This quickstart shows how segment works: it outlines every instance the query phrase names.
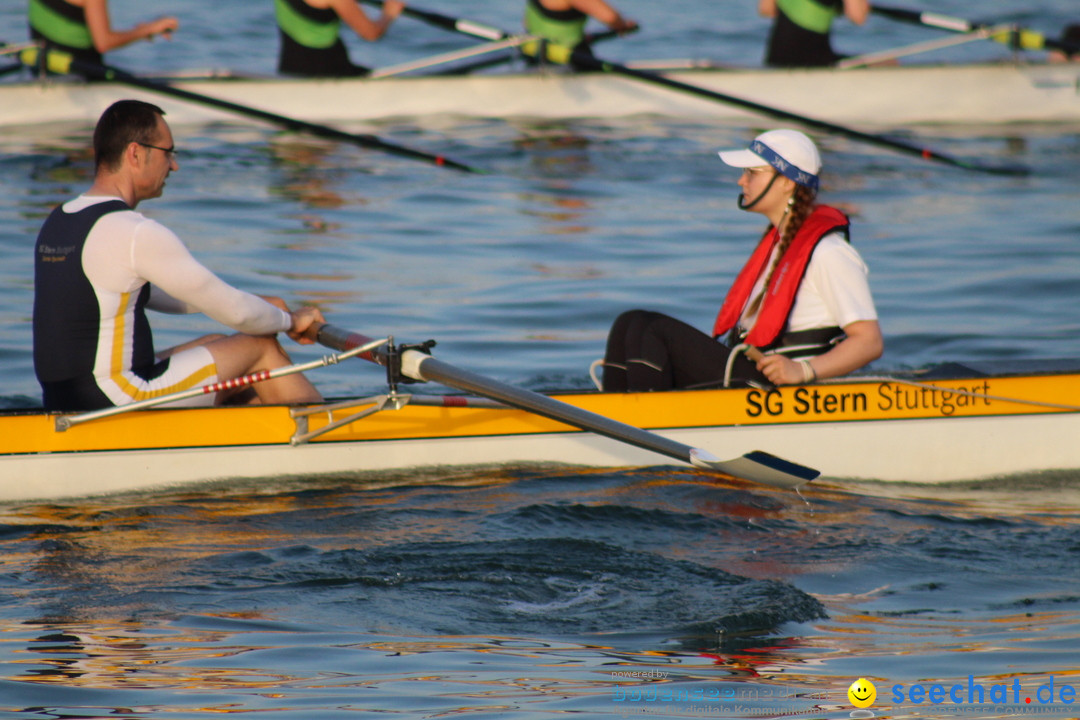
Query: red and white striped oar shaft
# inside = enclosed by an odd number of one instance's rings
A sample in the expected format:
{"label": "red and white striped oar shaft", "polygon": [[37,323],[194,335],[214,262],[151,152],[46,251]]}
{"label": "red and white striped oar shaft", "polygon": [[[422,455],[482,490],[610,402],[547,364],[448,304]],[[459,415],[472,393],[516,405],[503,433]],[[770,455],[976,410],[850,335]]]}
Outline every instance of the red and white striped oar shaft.
{"label": "red and white striped oar shaft", "polygon": [[192,391],[197,390],[201,391],[201,394],[208,394],[215,393],[227,390],[237,389],[249,386],[259,382],[284,375],[292,374],[292,372],[275,374],[274,371],[263,370],[258,372],[224,381],[203,386]]}
{"label": "red and white striped oar shaft", "polygon": [[352,357],[370,355],[375,349],[387,343],[387,339],[374,340],[364,337],[365,342],[354,345],[344,352],[323,357],[317,360],[254,373],[223,381],[115,407],[69,416],[58,416],[55,421],[56,430],[62,432],[78,424],[101,418],[179,401],[212,393],[245,387],[271,379],[300,373],[336,364]]}

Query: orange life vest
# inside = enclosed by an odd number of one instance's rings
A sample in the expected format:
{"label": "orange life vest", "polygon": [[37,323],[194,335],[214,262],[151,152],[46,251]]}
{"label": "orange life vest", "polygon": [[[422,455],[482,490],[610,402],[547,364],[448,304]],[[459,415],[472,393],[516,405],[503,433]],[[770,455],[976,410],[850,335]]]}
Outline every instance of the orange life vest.
{"label": "orange life vest", "polygon": [[[761,308],[754,325],[743,341],[756,347],[768,347],[778,338],[786,326],[797,292],[817,243],[831,232],[843,229],[846,235],[849,219],[840,211],[830,206],[817,205],[805,220],[773,273],[761,303]],[[760,274],[765,271],[774,247],[780,238],[775,228],[767,233],[740,272],[728,293],[720,310],[713,331],[713,337],[719,337],[731,330],[737,324]]]}

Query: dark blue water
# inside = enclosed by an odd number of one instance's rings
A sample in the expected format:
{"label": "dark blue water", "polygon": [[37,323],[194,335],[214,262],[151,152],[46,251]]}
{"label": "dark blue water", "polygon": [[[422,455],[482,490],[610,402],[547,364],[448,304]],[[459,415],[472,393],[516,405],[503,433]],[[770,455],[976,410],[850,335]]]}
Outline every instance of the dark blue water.
{"label": "dark blue water", "polygon": [[[1066,473],[957,486],[821,486],[797,495],[728,482],[684,468],[660,467],[621,472],[549,468],[494,468],[293,483],[280,480],[191,491],[0,508],[0,715],[7,717],[190,717],[240,711],[283,718],[497,716],[849,717],[847,687],[860,676],[877,684],[877,717],[1078,716],[1061,691],[1075,686],[1080,634],[1080,475]],[[164,196],[140,208],[175,229],[207,265],[241,287],[320,305],[334,324],[406,341],[437,338],[440,357],[489,375],[532,388],[588,387],[587,364],[599,355],[612,317],[634,305],[662,310],[705,328],[762,224],[735,208],[735,176],[714,157],[716,148],[742,145],[760,129],[634,117],[623,121],[510,122],[436,119],[368,128],[393,141],[441,152],[492,172],[469,177],[361,149],[239,125],[174,128],[183,156]],[[1033,174],[1010,179],[948,168],[835,137],[816,135],[826,160],[825,197],[854,214],[854,240],[868,262],[888,347],[882,369],[968,359],[1075,357],[1080,353],[1076,279],[1080,274],[1079,133],[1076,127],[918,128],[919,141],[957,156],[1027,164]],[[0,135],[0,403],[17,406],[37,401],[30,354],[31,243],[48,209],[90,184],[86,128],[41,128]],[[113,0],[117,24],[175,10],[185,30],[172,44],[143,45],[115,54],[114,64],[143,69],[224,68],[269,73],[276,45],[268,3],[154,5]],[[620,5],[646,28],[605,52],[615,58],[690,56],[754,64],[767,30],[750,3],[659,5],[624,0]],[[1077,11],[1073,2],[995,3],[942,3],[934,9],[974,19],[1016,19],[1052,34]],[[354,48],[355,59],[379,66],[462,46],[460,39],[402,21],[383,44]],[[922,31],[875,19],[865,28],[840,27],[836,44],[854,53],[928,39]],[[328,395],[382,388],[379,370],[359,363],[323,370],[315,379]],[[934,685],[983,688],[986,703],[914,703],[911,692]],[[163,318],[154,328],[162,345],[218,329],[202,318]],[[513,29],[515,4],[485,0],[468,6],[469,15]],[[0,5],[1,40],[22,39],[22,4]],[[966,57],[1002,58],[1001,49],[986,44],[953,51]],[[858,452],[837,435],[835,453]],[[465,14],[456,3],[432,8]]]}
{"label": "dark blue water", "polygon": [[[597,717],[627,711],[682,716],[697,714],[679,692],[716,695],[708,706],[734,717],[774,714],[844,717],[846,685],[865,675],[884,688],[930,681],[950,685],[973,676],[987,687],[1017,676],[1028,695],[1055,675],[1058,685],[1070,684],[1080,630],[1075,576],[1080,505],[1075,476],[1029,479],[927,492],[919,488],[818,488],[799,496],[721,481],[678,468],[648,468],[627,472],[564,470],[488,470],[429,477],[387,477],[372,485],[330,478],[302,487],[252,487],[7,508],[0,524],[0,655],[5,679],[0,708],[23,717],[105,717],[127,707],[135,717],[172,717],[224,711],[271,712],[287,717],[337,717],[347,711],[438,717],[446,713],[538,718],[566,710]],[[913,717],[919,706],[909,705],[885,716]],[[968,708],[977,717],[996,717],[993,709]]]}

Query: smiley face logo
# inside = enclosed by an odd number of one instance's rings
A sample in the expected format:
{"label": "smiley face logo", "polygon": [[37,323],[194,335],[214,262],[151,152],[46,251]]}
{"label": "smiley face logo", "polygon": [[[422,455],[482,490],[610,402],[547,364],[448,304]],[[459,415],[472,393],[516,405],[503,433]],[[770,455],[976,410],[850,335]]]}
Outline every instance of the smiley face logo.
{"label": "smiley face logo", "polygon": [[864,678],[860,678],[852,683],[848,690],[848,697],[853,706],[859,708],[866,708],[872,705],[876,699],[876,688],[872,683]]}

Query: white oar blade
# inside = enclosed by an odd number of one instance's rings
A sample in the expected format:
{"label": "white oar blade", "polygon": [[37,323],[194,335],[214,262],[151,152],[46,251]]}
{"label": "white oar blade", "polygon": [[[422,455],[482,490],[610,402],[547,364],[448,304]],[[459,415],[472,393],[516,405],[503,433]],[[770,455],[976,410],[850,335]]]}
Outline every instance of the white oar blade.
{"label": "white oar blade", "polygon": [[771,486],[787,489],[796,489],[810,482],[821,474],[816,470],[761,451],[753,451],[735,459],[722,461],[707,451],[695,447],[689,454],[691,463],[698,467],[719,471],[733,476]]}

